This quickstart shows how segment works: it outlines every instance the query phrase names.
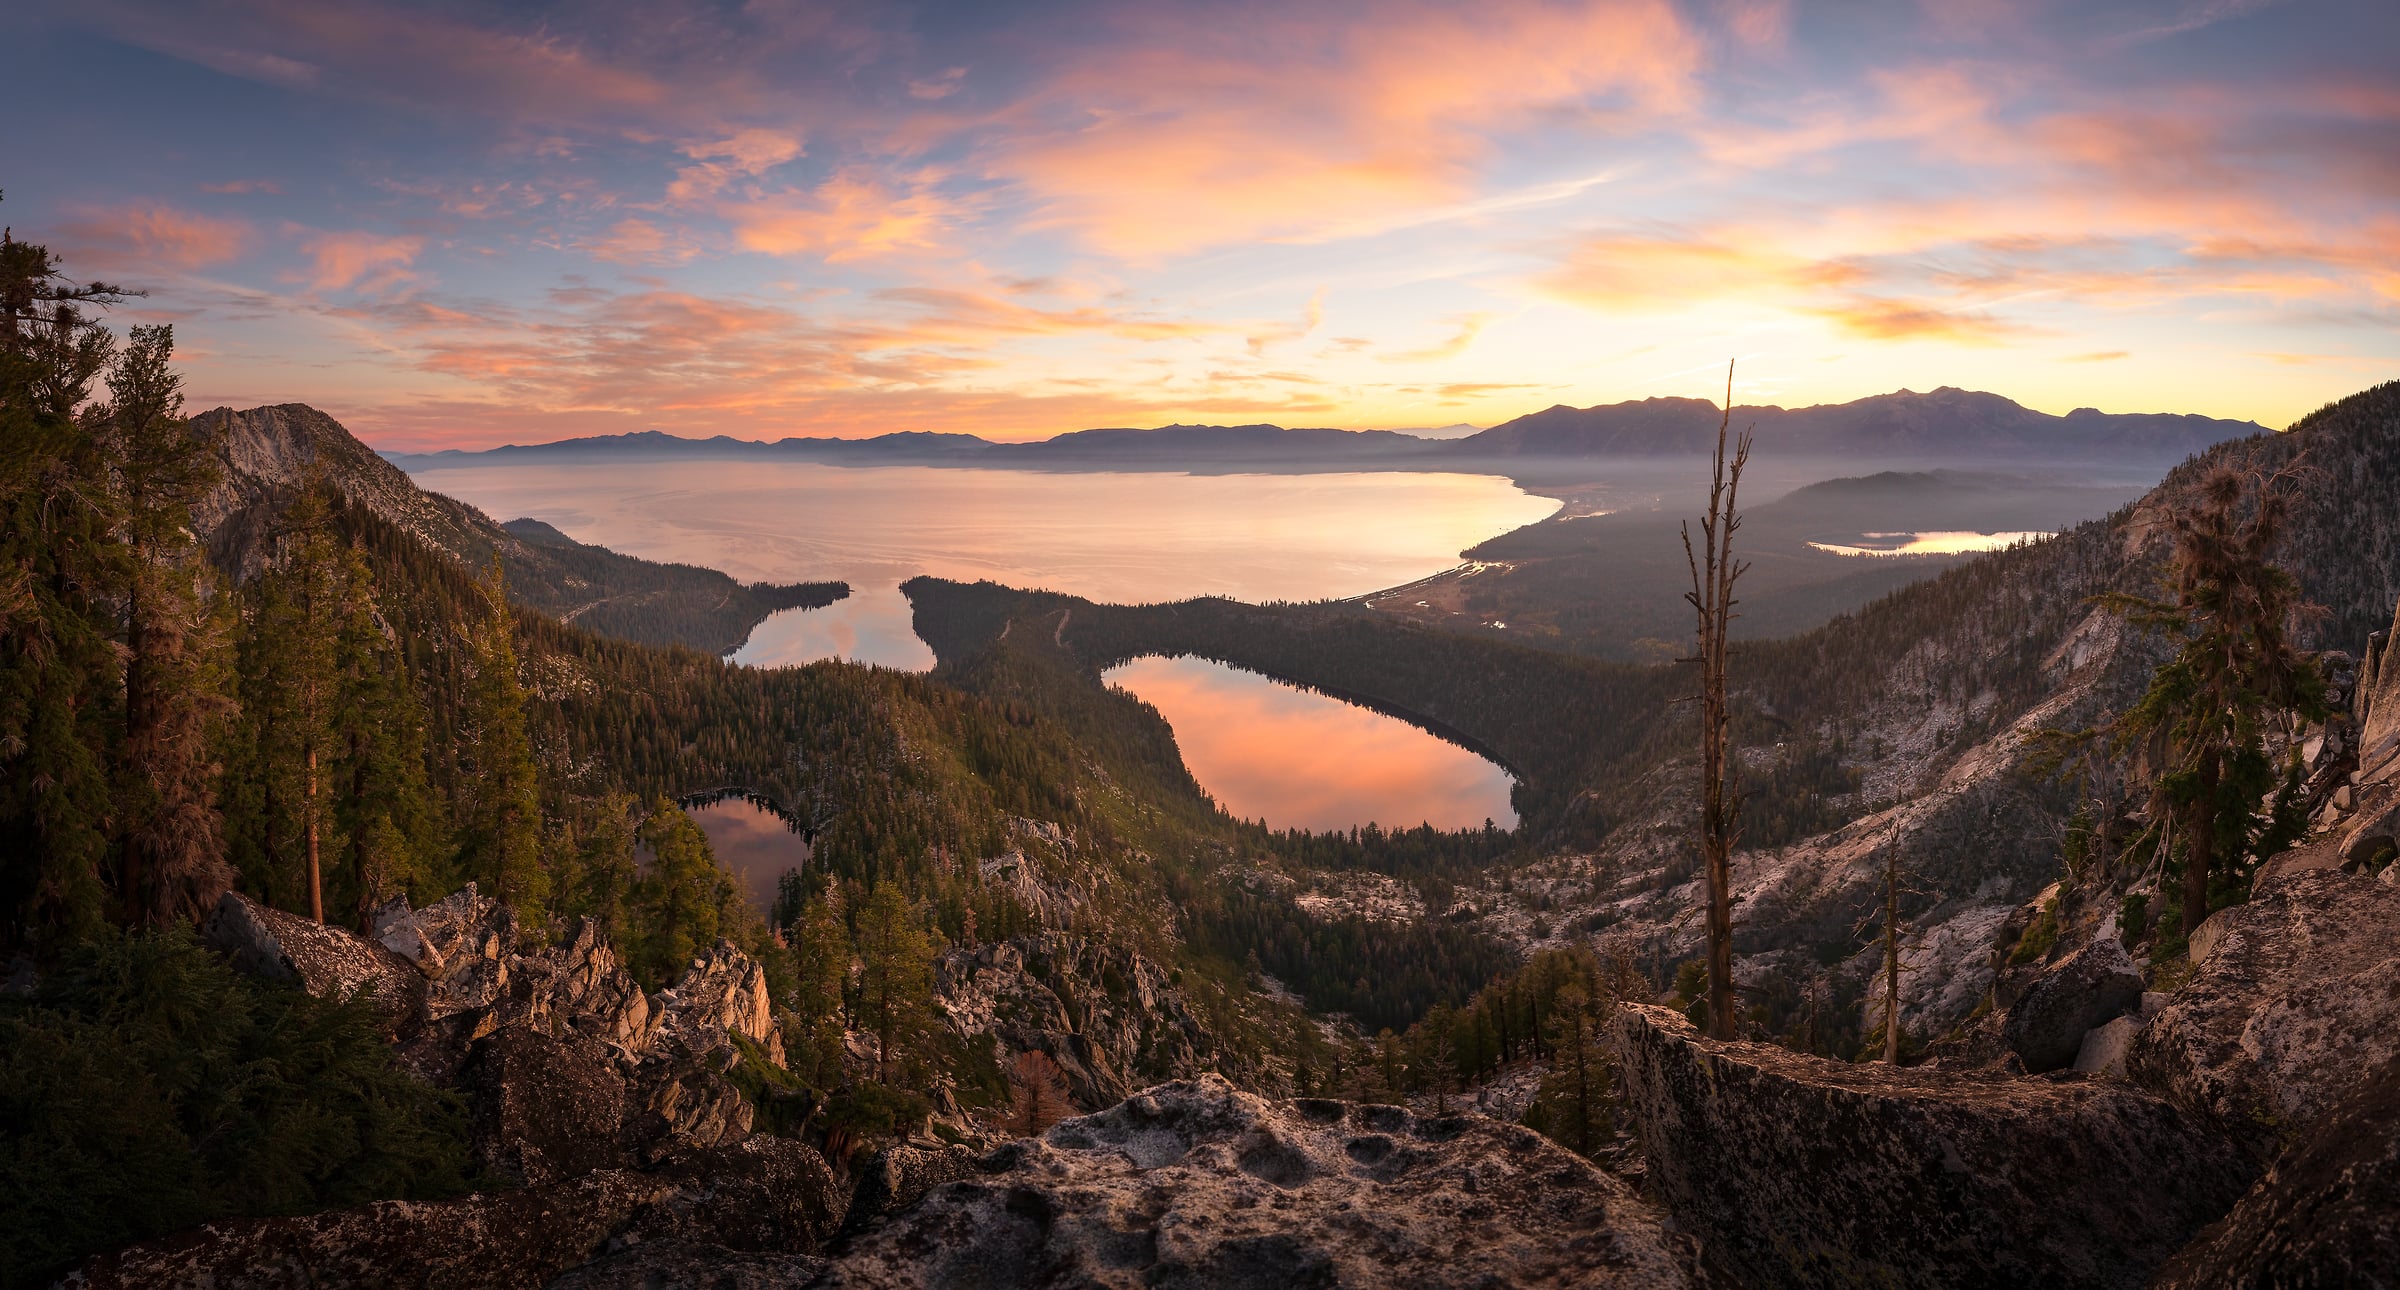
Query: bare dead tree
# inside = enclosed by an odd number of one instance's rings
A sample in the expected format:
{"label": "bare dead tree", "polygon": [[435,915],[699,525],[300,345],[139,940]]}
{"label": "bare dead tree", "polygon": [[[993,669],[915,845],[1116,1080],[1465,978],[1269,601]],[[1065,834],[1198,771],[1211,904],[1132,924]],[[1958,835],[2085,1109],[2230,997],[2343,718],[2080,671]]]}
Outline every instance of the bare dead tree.
{"label": "bare dead tree", "polygon": [[1748,566],[1732,556],[1732,537],[1739,527],[1738,486],[1753,442],[1749,429],[1739,435],[1730,464],[1727,455],[1734,364],[1729,361],[1726,398],[1715,449],[1708,513],[1703,522],[1701,551],[1695,552],[1688,523],[1681,530],[1693,586],[1686,598],[1697,614],[1697,655],[1689,661],[1700,663],[1702,782],[1701,839],[1708,898],[1706,926],[1710,1032],[1718,1038],[1735,1038],[1736,1022],[1731,943],[1730,857],[1738,837],[1738,802],[1728,785],[1730,718],[1727,685],[1728,628],[1733,615],[1735,583]]}

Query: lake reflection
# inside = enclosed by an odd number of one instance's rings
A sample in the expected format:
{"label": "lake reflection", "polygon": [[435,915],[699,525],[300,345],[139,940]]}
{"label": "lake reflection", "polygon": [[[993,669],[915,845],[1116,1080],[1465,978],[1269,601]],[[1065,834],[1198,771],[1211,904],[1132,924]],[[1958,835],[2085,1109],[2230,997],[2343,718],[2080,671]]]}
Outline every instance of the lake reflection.
{"label": "lake reflection", "polygon": [[762,915],[771,912],[784,871],[801,867],[809,855],[805,841],[776,815],[739,797],[688,810],[709,838],[713,853],[734,875]]}
{"label": "lake reflection", "polygon": [[1495,764],[1397,719],[1203,659],[1150,657],[1109,669],[1106,678],[1159,709],[1171,725],[1187,768],[1227,811],[1246,820],[1264,818],[1272,828],[1345,829],[1373,822],[1390,829],[1429,823],[1444,829],[1478,828],[1488,819],[1510,828],[1517,822],[1509,803],[1510,777]]}
{"label": "lake reflection", "polygon": [[530,515],[579,539],[645,558],[705,565],[747,581],[845,580],[855,594],[830,608],[776,614],[759,628],[737,659],[767,666],[834,656],[918,670],[932,665],[897,584],[917,574],[1045,588],[1112,603],[1143,603],[1219,594],[1251,602],[1345,597],[1406,583],[1453,566],[1463,548],[1549,515],[1557,505],[1492,476],[1385,473],[1213,476],[1002,471],[916,467],[844,468],[803,463],[645,462],[434,469],[415,474],[422,486],[470,502],[500,520]]}

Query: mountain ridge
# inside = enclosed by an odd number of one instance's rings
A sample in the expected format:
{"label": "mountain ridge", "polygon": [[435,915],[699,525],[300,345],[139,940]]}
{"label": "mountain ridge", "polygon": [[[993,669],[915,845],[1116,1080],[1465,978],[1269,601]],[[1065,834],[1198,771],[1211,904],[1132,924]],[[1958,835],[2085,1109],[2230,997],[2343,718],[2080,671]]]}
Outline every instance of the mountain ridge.
{"label": "mountain ridge", "polygon": [[758,622],[779,609],[830,604],[850,593],[844,583],[745,584],[713,569],[648,561],[577,541],[553,529],[522,530],[523,520],[498,523],[473,506],[422,488],[325,413],[303,404],[280,404],[242,410],[220,407],[193,417],[219,438],[220,483],[194,510],[194,523],[218,564],[243,577],[263,565],[278,517],[309,481],[319,480],[432,548],[447,553],[472,571],[500,562],[511,598],[525,606],[608,635],[641,643],[686,646],[722,655],[740,647]]}
{"label": "mountain ridge", "polygon": [[[995,441],[968,433],[905,431],[862,438],[788,436],[772,441],[720,435],[694,440],[654,430],[471,450],[385,454],[396,466],[409,471],[532,460],[759,459],[866,465],[930,464],[1033,469],[1153,468],[1172,469],[1259,465],[1447,471],[1525,459],[1644,458],[1706,455],[1723,410],[1702,399],[1655,397],[1584,408],[1556,405],[1457,439],[1431,439],[1396,431],[1248,424],[1089,428],[1024,442]],[[1905,389],[1842,403],[1788,409],[1775,405],[1736,405],[1734,420],[1755,424],[1783,450],[1822,455],[1881,454],[1969,462],[2038,451],[2056,457],[2171,461],[2265,428],[2253,422],[2174,413],[2105,413],[2082,407],[2062,416],[2032,410],[2001,395],[1943,387],[1923,394]]]}

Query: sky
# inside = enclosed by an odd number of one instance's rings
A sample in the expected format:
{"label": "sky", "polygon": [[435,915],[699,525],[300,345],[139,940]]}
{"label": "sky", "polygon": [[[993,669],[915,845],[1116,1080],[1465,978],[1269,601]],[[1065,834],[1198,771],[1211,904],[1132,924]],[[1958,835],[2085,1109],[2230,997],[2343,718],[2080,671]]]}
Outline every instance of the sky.
{"label": "sky", "polygon": [[1091,426],[1246,422],[1388,428],[1494,423],[1554,404],[1716,393],[1735,358],[1738,400],[1792,406],[1949,385],[1996,391],[2039,409],[2192,412],[2279,424],[2400,372],[2400,5],[2387,0],[1598,0],[1594,3],[844,3],[17,0],[0,13],[0,67],[18,123],[0,135],[0,219],[66,256],[70,271],[148,290],[120,319],[174,322],[193,406],[313,403],[383,449],[465,448],[641,430],[768,439],[932,429],[1025,439]]}

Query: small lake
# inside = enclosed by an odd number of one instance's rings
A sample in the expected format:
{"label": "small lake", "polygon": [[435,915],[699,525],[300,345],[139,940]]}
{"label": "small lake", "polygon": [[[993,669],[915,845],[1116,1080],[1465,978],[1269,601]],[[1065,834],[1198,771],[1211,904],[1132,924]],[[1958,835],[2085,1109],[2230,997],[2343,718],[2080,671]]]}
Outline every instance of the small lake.
{"label": "small lake", "polygon": [[732,872],[762,915],[771,913],[783,873],[804,866],[809,850],[803,838],[776,815],[739,797],[689,809],[689,814],[709,838],[713,854]]}
{"label": "small lake", "polygon": [[1104,677],[1156,707],[1172,727],[1187,768],[1227,811],[1246,820],[1264,819],[1271,828],[1346,829],[1372,822],[1391,830],[1427,823],[1446,830],[1479,828],[1488,820],[1512,829],[1517,819],[1510,805],[1511,779],[1500,766],[1398,719],[1208,660],[1149,657],[1111,668]]}
{"label": "small lake", "polygon": [[781,462],[644,462],[460,467],[417,472],[420,485],[474,504],[497,520],[536,517],[577,539],[646,558],[716,567],[744,581],[846,580],[854,594],[837,605],[774,615],[735,658],[764,666],[835,657],[913,670],[933,665],[897,585],[919,574],[1053,590],[1110,603],[1149,603],[1218,594],[1249,602],[1343,598],[1410,582],[1456,565],[1464,548],[1552,514],[1558,505],[1492,475],[1363,473],[1288,475],[1055,473],[923,467],[852,468]]}

